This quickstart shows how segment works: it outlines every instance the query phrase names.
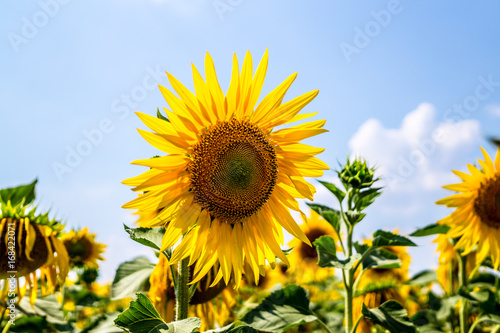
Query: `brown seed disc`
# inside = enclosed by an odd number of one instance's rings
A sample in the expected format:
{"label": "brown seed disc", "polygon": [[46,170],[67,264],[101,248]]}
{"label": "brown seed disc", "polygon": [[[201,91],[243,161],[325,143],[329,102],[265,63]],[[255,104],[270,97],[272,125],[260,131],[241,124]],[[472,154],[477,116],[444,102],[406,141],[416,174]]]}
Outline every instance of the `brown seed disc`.
{"label": "brown seed disc", "polygon": [[490,179],[486,182],[482,183],[478,191],[478,195],[474,202],[474,209],[476,213],[480,218],[482,223],[484,223],[489,226],[497,229],[500,228],[500,174],[495,177]]}
{"label": "brown seed disc", "polygon": [[210,212],[213,217],[225,222],[233,224],[239,222],[257,212],[267,201],[271,195],[276,182],[278,169],[275,149],[262,130],[249,122],[233,119],[216,124],[209,128],[202,134],[198,143],[193,146],[191,157],[192,159],[188,167],[190,175],[191,188],[195,195],[195,201]]}

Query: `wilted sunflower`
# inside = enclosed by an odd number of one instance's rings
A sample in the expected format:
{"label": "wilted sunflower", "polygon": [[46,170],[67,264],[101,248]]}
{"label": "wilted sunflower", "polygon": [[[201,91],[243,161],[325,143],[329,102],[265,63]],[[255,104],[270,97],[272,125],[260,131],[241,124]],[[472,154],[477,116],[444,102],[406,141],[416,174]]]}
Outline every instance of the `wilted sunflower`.
{"label": "wilted sunflower", "polygon": [[481,148],[484,156],[484,160],[478,159],[481,169],[469,164],[467,166],[470,174],[454,170],[453,171],[463,182],[442,187],[452,191],[461,192],[437,201],[436,203],[456,208],[453,213],[437,222],[451,227],[447,234],[448,238],[460,238],[454,248],[463,250],[464,255],[470,253],[477,245],[476,254],[477,261],[481,262],[490,255],[495,269],[500,268],[500,150],[498,151],[494,163],[483,148]]}
{"label": "wilted sunflower", "polygon": [[275,130],[280,126],[308,118],[317,113],[297,114],[318,94],[317,90],[302,95],[286,103],[282,103],[285,94],[295,78],[294,73],[258,103],[267,69],[268,56],[267,49],[254,75],[251,54],[247,53],[240,74],[237,57],[233,56],[233,69],[229,88],[225,96],[219,85],[211,56],[207,53],[205,61],[205,81],[193,65],[195,95],[167,72],[169,81],[179,97],[164,87],[159,88],[173,111],[165,109],[168,120],[137,113],[142,121],[156,133],[138,130],[150,144],[168,154],[160,157],[135,161],[131,163],[150,167],[148,171],[136,177],[125,180],[124,184],[134,186],[133,190],[145,193],[123,206],[124,208],[137,209],[146,213],[157,212],[153,219],[140,222],[143,227],[167,225],[162,244],[162,251],[181,241],[172,254],[171,264],[190,256],[189,266],[194,264],[194,282],[199,281],[216,264],[220,267],[213,284],[223,278],[227,285],[234,273],[236,287],[240,284],[244,262],[248,263],[257,282],[267,261],[274,266],[276,256],[284,262],[289,263],[279,246],[284,244],[282,228],[308,244],[310,242],[292,218],[289,209],[300,211],[297,198],[312,199],[316,189],[303,177],[320,177],[329,166],[313,156],[324,151],[298,142],[324,132],[324,120],[311,121],[292,127]]}
{"label": "wilted sunflower", "polygon": [[[215,286],[211,286],[216,274],[216,269],[211,269],[205,277],[198,283],[197,288],[190,301],[189,310],[189,316],[199,317],[202,321],[202,325],[200,329],[204,331],[215,327],[216,322],[221,327],[234,320],[234,314],[232,310],[235,304],[235,297],[233,288],[227,287],[223,281],[219,281]],[[150,288],[148,294],[150,299],[162,318],[167,322],[173,321],[175,317],[175,292],[170,268],[165,255],[160,255],[159,262],[155,267],[150,277]]]}
{"label": "wilted sunflower", "polygon": [[94,269],[98,268],[97,260],[105,260],[101,255],[104,251],[106,245],[95,241],[96,234],[89,234],[87,226],[85,228],[78,231],[72,230],[68,233],[64,234],[61,238],[68,253],[70,260],[70,265],[73,267],[84,267]]}
{"label": "wilted sunflower", "polygon": [[[4,254],[6,257],[0,261],[0,277],[1,281],[0,288],[2,302],[6,301],[10,290],[14,290],[19,302],[28,291],[30,303],[33,305],[37,297],[38,289],[43,297],[52,293],[63,284],[69,270],[68,265],[69,261],[67,252],[62,243],[57,237],[63,226],[56,221],[49,219],[48,213],[42,214],[36,213],[36,207],[28,206],[34,199],[34,190],[35,182],[31,184],[9,189],[0,190],[0,253]],[[28,186],[32,186],[31,194],[24,191]]]}

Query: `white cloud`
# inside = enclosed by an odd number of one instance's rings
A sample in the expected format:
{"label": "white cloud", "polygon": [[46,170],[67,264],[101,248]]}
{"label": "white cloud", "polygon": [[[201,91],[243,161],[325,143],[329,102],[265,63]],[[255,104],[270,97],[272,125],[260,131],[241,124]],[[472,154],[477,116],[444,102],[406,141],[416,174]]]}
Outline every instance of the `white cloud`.
{"label": "white cloud", "polygon": [[362,156],[372,163],[378,166],[379,173],[384,176],[384,185],[388,186],[388,190],[396,192],[411,192],[436,190],[446,183],[457,181],[450,170],[458,167],[452,163],[465,152],[477,147],[481,141],[480,124],[475,120],[464,120],[457,122],[436,122],[436,110],[431,104],[423,103],[406,115],[399,128],[385,128],[378,119],[368,119],[353,136],[349,142],[349,147],[354,154]]}

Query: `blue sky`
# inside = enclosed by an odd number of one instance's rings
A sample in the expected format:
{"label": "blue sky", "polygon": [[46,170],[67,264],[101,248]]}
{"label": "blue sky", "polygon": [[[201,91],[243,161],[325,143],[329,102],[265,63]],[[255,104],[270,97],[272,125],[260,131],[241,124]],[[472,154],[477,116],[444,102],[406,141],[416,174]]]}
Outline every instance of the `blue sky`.
{"label": "blue sky", "polygon": [[[496,150],[484,138],[500,135],[500,20],[500,3],[495,1],[372,1],[368,2],[256,0],[112,0],[108,1],[42,0],[38,1],[4,1],[0,6],[0,153],[0,188],[28,182],[38,176],[38,201],[73,227],[87,226],[98,235],[97,240],[108,244],[102,275],[103,280],[111,280],[119,263],[150,251],[129,241],[121,223],[133,224],[133,217],[120,206],[135,196],[121,181],[142,171],[142,167],[129,165],[130,161],[158,154],[137,133],[136,128],[145,128],[133,112],[155,113],[157,107],[167,106],[155,84],[169,85],[163,71],[169,71],[188,87],[192,86],[190,62],[202,69],[206,51],[213,56],[221,85],[227,89],[233,52],[242,59],[247,49],[251,51],[256,62],[269,47],[269,68],[263,92],[268,92],[294,72],[300,73],[288,94],[288,99],[314,89],[321,91],[304,112],[320,111],[318,117],[327,119],[326,127],[330,132],[309,140],[310,145],[327,147],[321,156],[334,170],[347,154],[361,154],[378,166],[387,188],[382,197],[369,209],[367,218],[359,228],[357,236],[368,236],[377,228],[398,229],[405,234],[449,214],[448,210],[432,203],[448,193],[439,186],[455,181],[449,170],[462,169],[480,157],[479,145],[483,145],[493,155]],[[421,240],[423,246],[414,250],[413,272],[435,265],[434,249],[428,240]],[[318,189],[317,202],[331,203],[331,199],[324,190]],[[335,181],[335,172],[328,171],[324,179]]]}

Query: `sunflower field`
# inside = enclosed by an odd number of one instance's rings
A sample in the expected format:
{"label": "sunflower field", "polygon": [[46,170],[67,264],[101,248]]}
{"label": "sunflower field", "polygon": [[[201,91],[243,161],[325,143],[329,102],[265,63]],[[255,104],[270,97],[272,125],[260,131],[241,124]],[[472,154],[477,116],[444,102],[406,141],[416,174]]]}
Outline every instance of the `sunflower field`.
{"label": "sunflower field", "polygon": [[[362,156],[349,157],[334,168],[322,161],[324,147],[313,147],[301,141],[329,132],[320,112],[302,112],[319,93],[315,90],[284,100],[297,75],[292,74],[269,92],[263,89],[269,62],[267,48],[258,64],[248,51],[242,61],[234,54],[229,89],[222,91],[211,55],[206,53],[203,71],[192,65],[193,91],[167,72],[170,88],[159,86],[167,106],[154,112],[136,112],[148,130],[139,129],[139,133],[158,153],[154,156],[139,156],[131,163],[142,167],[142,173],[122,181],[135,192],[135,199],[122,204],[134,217],[135,225],[123,225],[129,244],[111,245],[124,247],[137,243],[151,253],[151,257],[124,258],[117,268],[113,282],[99,282],[100,267],[110,246],[96,241],[96,234],[88,227],[73,229],[39,205],[44,200],[36,197],[37,181],[0,190],[0,252],[5,255],[1,262],[1,332],[87,332],[91,333],[244,332],[463,333],[500,332],[500,151],[480,148],[483,158],[466,165],[467,172],[449,170],[457,182],[442,185],[450,194],[435,203],[449,208],[448,215],[408,234],[382,227],[363,239],[356,236],[370,217],[368,207],[376,206],[385,189],[380,183],[386,176]],[[440,265],[415,273],[410,273],[411,251],[423,237],[434,241]],[[319,187],[327,192],[331,204],[325,205],[313,201]],[[333,182],[322,179],[325,170],[334,170],[337,176]]]}

